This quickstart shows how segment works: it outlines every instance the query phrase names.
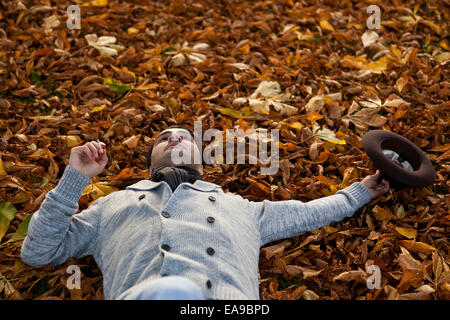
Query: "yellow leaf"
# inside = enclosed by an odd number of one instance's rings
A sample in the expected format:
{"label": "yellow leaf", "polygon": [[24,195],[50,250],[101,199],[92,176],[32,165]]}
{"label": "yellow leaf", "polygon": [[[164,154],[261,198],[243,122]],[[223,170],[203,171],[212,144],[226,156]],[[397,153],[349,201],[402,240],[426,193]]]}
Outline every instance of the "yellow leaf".
{"label": "yellow leaf", "polygon": [[133,27],[131,27],[127,29],[127,33],[130,35],[133,35],[139,33],[139,30]]}
{"label": "yellow leaf", "polygon": [[374,73],[379,74],[383,72],[383,71],[387,69],[388,60],[388,56],[385,56],[375,61],[369,62],[363,57],[359,56],[358,57],[354,57],[347,55],[340,60],[340,64],[344,67],[355,68],[361,70],[368,70]]}
{"label": "yellow leaf", "polygon": [[441,27],[430,21],[426,20],[420,20],[419,22],[430,27],[433,31],[439,35],[441,35],[443,32]]}
{"label": "yellow leaf", "polygon": [[300,41],[313,41],[314,39],[314,34],[311,32],[307,32],[303,33],[299,32],[296,32],[297,36],[297,39]]}
{"label": "yellow leaf", "polygon": [[361,70],[366,69],[367,61],[365,58],[358,56],[360,57],[354,57],[349,55],[345,55],[340,61],[340,63],[343,67],[356,68]]}
{"label": "yellow leaf", "polygon": [[331,24],[327,21],[325,20],[321,20],[320,23],[319,22],[321,28],[324,29],[328,31],[335,32],[335,30]]}
{"label": "yellow leaf", "polygon": [[417,233],[417,231],[416,230],[411,228],[395,227],[395,230],[400,234],[410,239],[414,239],[416,237]]}
{"label": "yellow leaf", "polygon": [[12,220],[16,217],[17,210],[15,207],[11,202],[7,201],[8,202],[4,202],[0,203],[0,241],[6,233]]}
{"label": "yellow leaf", "polygon": [[368,63],[365,69],[369,70],[373,73],[378,74],[380,74],[387,69],[388,59],[387,55],[373,62]]}
{"label": "yellow leaf", "polygon": [[320,138],[326,141],[330,142],[334,144],[342,145],[346,145],[346,141],[341,139],[336,138],[335,133],[327,128],[320,129],[320,127],[318,125],[314,124],[313,127],[313,132]]}
{"label": "yellow leaf", "polygon": [[353,167],[347,167],[344,172],[343,178],[341,186],[342,187],[344,188],[350,185],[349,181],[352,179],[356,178],[358,177],[358,173],[357,168]]}
{"label": "yellow leaf", "polygon": [[403,117],[408,111],[408,109],[401,109],[397,111],[394,116],[394,119],[397,120]]}
{"label": "yellow leaf", "polygon": [[250,117],[253,115],[254,115],[251,109],[247,107],[242,108],[241,111],[230,108],[220,107],[216,107],[216,110],[223,114],[239,118],[245,118]]}
{"label": "yellow leaf", "polygon": [[85,1],[82,5],[82,6],[95,7],[107,6],[108,4],[108,0],[92,0],[88,1]]}
{"label": "yellow leaf", "polygon": [[[136,78],[136,76],[134,72],[128,70],[128,68],[124,67],[121,69],[114,66],[110,66],[120,75],[125,75],[127,77],[134,78],[132,79]],[[111,84],[112,83],[108,83],[107,85]]]}
{"label": "yellow leaf", "polygon": [[361,30],[365,28],[366,27],[365,25],[351,22],[349,23],[348,23],[346,27],[347,29],[351,29],[352,27],[356,29]]}
{"label": "yellow leaf", "polygon": [[16,21],[16,25],[18,25],[21,21],[26,11],[22,11],[19,15]]}
{"label": "yellow leaf", "polygon": [[150,83],[152,84],[148,84],[140,86],[136,88],[134,89],[136,90],[140,90],[142,91],[147,90],[153,90],[157,88],[158,86],[158,84],[156,83]]}
{"label": "yellow leaf", "polygon": [[321,189],[322,193],[326,196],[329,196],[335,194],[338,190],[336,185],[332,185],[330,186],[328,187],[330,188],[325,188]]}
{"label": "yellow leaf", "polygon": [[287,125],[292,128],[294,129],[301,130],[302,130],[304,126],[299,122],[297,121],[289,123],[288,122],[280,121],[280,124]]}
{"label": "yellow leaf", "polygon": [[83,293],[81,289],[71,289],[70,291],[69,289],[70,295],[70,299],[73,300],[82,300]]}
{"label": "yellow leaf", "polygon": [[151,59],[144,63],[140,64],[140,68],[141,67],[151,72],[156,73],[162,72],[162,70],[161,57],[157,56],[158,57],[152,57]]}
{"label": "yellow leaf", "polygon": [[4,168],[3,163],[1,157],[0,158],[0,175],[5,175],[7,174]]}
{"label": "yellow leaf", "polygon": [[390,48],[390,50],[393,55],[393,57],[397,59],[398,60],[400,60],[402,55],[401,52],[396,45],[391,45]]}
{"label": "yellow leaf", "polygon": [[238,50],[243,54],[250,54],[250,48],[248,44],[246,44],[244,45],[239,47]]}
{"label": "yellow leaf", "polygon": [[423,242],[417,242],[413,240],[400,240],[399,243],[400,245],[413,252],[420,253],[430,254],[437,250],[436,248],[431,245],[428,244]]}
{"label": "yellow leaf", "polygon": [[298,119],[304,119],[310,121],[311,123],[312,124],[318,120],[323,119],[324,117],[316,112],[312,112],[305,115],[300,116]]}
{"label": "yellow leaf", "polygon": [[340,230],[336,228],[331,226],[325,226],[323,227],[324,231],[328,234],[331,234],[336,232]]}
{"label": "yellow leaf", "polygon": [[71,135],[67,136],[62,135],[58,137],[62,139],[66,142],[66,143],[69,148],[77,146],[81,144],[82,142],[82,140],[78,137],[80,136],[75,136]]}
{"label": "yellow leaf", "polygon": [[446,50],[450,50],[448,43],[448,41],[446,40],[442,40],[439,44],[442,48]]}
{"label": "yellow leaf", "polygon": [[106,108],[106,105],[100,105],[102,106],[98,106],[94,108],[89,112],[91,113],[95,113],[101,111]]}
{"label": "yellow leaf", "polygon": [[328,185],[329,186],[334,186],[337,184],[334,181],[324,176],[320,175],[319,175],[315,177],[317,180],[322,182],[323,183]]}
{"label": "yellow leaf", "polygon": [[30,157],[36,159],[43,158],[48,159],[48,156],[54,157],[56,155],[52,153],[52,152],[48,150],[48,154],[47,151],[45,149],[39,148],[32,154],[27,157]]}
{"label": "yellow leaf", "polygon": [[92,183],[90,184],[83,190],[82,195],[89,195],[95,200],[103,196],[105,196],[113,192],[118,191],[118,188],[112,187],[107,185],[107,182],[95,182],[97,183]]}

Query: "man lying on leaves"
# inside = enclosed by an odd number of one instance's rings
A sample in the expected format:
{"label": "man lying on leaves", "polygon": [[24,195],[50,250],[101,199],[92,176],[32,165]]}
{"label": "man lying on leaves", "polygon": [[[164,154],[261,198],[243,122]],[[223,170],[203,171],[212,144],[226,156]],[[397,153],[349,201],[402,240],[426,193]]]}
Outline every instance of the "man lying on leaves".
{"label": "man lying on leaves", "polygon": [[157,138],[149,155],[150,179],[144,179],[122,190],[97,199],[90,207],[77,214],[79,197],[92,178],[101,173],[109,160],[103,145],[93,141],[71,149],[69,164],[57,186],[48,193],[40,208],[32,217],[29,224],[28,234],[22,246],[21,257],[24,262],[37,268],[50,264],[54,266],[64,263],[68,257],[80,258],[89,255],[93,256],[103,275],[104,293],[105,299],[259,299],[258,276],[259,248],[272,241],[297,236],[351,217],[360,207],[390,190],[388,182],[383,180],[378,185],[379,172],[349,186],[332,195],[306,202],[295,200],[253,202],[229,192],[225,193],[220,186],[202,180],[203,166],[194,164],[177,167],[172,162],[171,153],[174,149],[199,151],[190,132],[182,127],[165,129]]}

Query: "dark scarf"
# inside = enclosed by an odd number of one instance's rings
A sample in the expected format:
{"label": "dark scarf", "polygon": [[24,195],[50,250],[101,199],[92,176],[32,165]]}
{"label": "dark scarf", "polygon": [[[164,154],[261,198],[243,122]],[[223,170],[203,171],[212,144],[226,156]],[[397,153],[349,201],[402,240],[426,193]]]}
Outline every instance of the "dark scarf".
{"label": "dark scarf", "polygon": [[179,166],[175,167],[159,167],[153,168],[150,180],[157,182],[164,181],[169,184],[173,192],[178,186],[178,185],[184,182],[194,183],[197,180],[202,180],[202,177],[198,171],[190,167],[186,166]]}

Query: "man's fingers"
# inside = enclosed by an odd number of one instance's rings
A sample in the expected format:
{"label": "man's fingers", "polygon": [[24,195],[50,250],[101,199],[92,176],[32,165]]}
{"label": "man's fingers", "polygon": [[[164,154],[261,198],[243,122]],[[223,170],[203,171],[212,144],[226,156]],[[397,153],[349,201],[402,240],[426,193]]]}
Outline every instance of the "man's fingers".
{"label": "man's fingers", "polygon": [[93,143],[97,150],[99,154],[102,154],[104,151],[104,146],[106,146],[106,144],[102,142],[99,143],[95,141],[93,141]]}
{"label": "man's fingers", "polygon": [[95,155],[89,146],[85,145],[84,147],[83,145],[82,153],[84,153],[87,157],[88,159],[93,160],[95,159]]}
{"label": "man's fingers", "polygon": [[107,151],[103,148],[107,145],[106,144],[102,142],[100,144],[94,141],[90,141],[81,146],[72,148],[72,152],[76,152],[80,154],[84,154],[87,158],[93,161],[97,159],[102,159],[104,154],[105,156]]}
{"label": "man's fingers", "polygon": [[84,154],[88,159],[93,160],[95,159],[95,152],[93,152],[92,145],[90,148],[88,144],[85,144],[79,148],[79,152],[80,154]]}
{"label": "man's fingers", "polygon": [[94,142],[88,142],[86,145],[89,149],[91,151],[91,155],[92,154],[94,159],[97,158],[98,158],[99,154],[99,150],[98,152],[96,145],[95,146]]}
{"label": "man's fingers", "polygon": [[105,149],[104,151],[101,155],[99,161],[99,162],[101,165],[106,164],[108,160],[108,157]]}
{"label": "man's fingers", "polygon": [[389,189],[389,182],[387,180],[383,179],[379,186],[383,193],[386,193]]}

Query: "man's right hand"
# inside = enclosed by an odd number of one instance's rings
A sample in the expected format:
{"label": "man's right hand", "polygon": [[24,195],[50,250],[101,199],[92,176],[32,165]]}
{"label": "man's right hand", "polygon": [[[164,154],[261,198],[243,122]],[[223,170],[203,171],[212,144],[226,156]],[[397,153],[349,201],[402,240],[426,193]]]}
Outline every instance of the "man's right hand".
{"label": "man's right hand", "polygon": [[74,169],[87,176],[91,178],[101,173],[105,167],[108,161],[104,143],[100,146],[97,142],[93,141],[84,144],[84,145],[72,148],[69,160],[69,165]]}

